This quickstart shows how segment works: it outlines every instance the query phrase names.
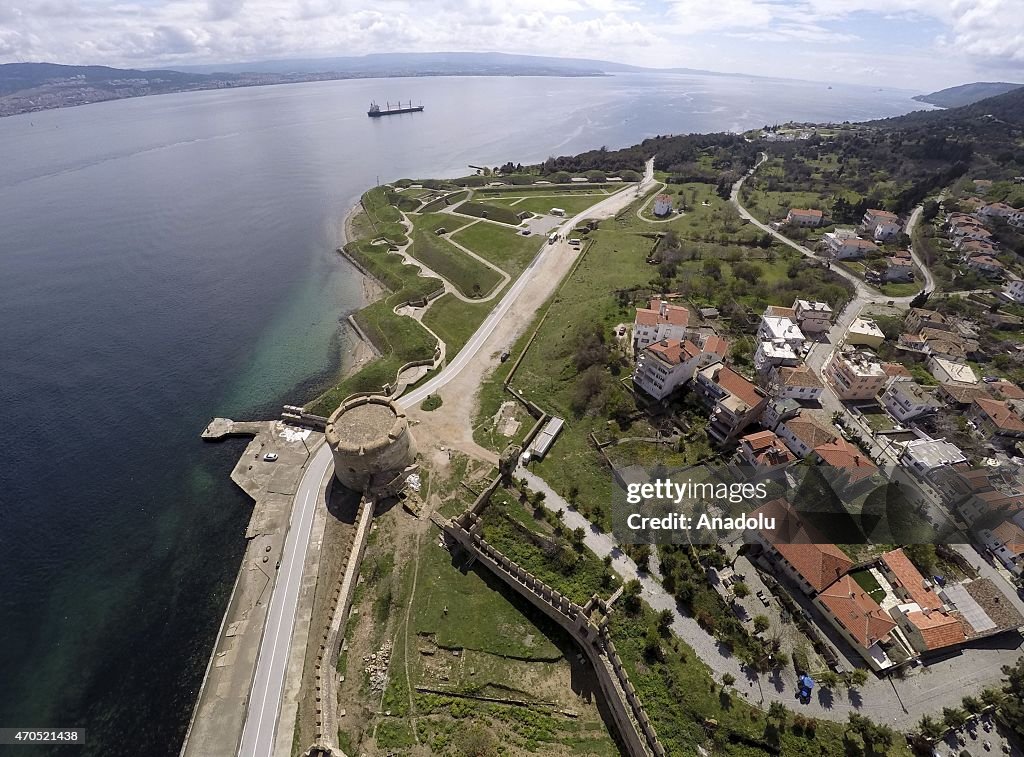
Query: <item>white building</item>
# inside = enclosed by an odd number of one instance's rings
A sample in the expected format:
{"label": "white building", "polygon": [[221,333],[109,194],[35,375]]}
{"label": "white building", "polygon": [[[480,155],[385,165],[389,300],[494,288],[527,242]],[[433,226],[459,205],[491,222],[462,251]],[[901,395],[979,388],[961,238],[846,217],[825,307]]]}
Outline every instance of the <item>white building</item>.
{"label": "white building", "polygon": [[976,385],[980,380],[969,365],[952,361],[941,357],[931,356],[927,362],[927,368],[934,378],[942,384]]}
{"label": "white building", "polygon": [[808,227],[817,227],[823,224],[823,213],[819,210],[800,209],[793,208],[789,210],[786,219],[786,223],[791,226]]}
{"label": "white building", "polygon": [[814,334],[826,332],[832,327],[833,310],[827,303],[797,299],[794,303],[792,308],[795,312],[797,324],[805,334]]}
{"label": "white building", "polygon": [[921,477],[928,477],[937,470],[941,468],[967,462],[967,458],[956,445],[941,439],[933,439],[925,437],[908,442],[899,458],[901,465]]}
{"label": "white building", "polygon": [[801,350],[806,337],[794,321],[787,317],[779,317],[766,314],[762,318],[757,333],[757,339],[763,342],[783,342],[791,346],[795,350]]}
{"label": "white building", "polygon": [[780,366],[794,366],[799,363],[800,357],[791,344],[781,339],[760,342],[754,356],[754,367],[760,374]]}
{"label": "white building", "polygon": [[906,380],[897,380],[890,383],[880,396],[881,403],[885,408],[896,420],[902,424],[936,410],[940,406],[933,394],[924,389],[914,381]]}
{"label": "white building", "polygon": [[655,199],[653,211],[655,215],[660,217],[669,215],[672,211],[672,197],[667,194],[659,194]]}
{"label": "white building", "polygon": [[773,371],[769,384],[769,393],[774,397],[784,399],[794,399],[800,401],[815,401],[819,399],[824,387],[822,382],[808,366],[804,365],[796,367],[778,367]]}
{"label": "white building", "polygon": [[885,338],[884,333],[873,320],[865,318],[856,318],[848,329],[844,340],[845,344],[856,346],[866,346],[876,350],[881,345]]}
{"label": "white building", "polygon": [[689,319],[689,311],[684,307],[673,305],[663,300],[652,299],[649,304],[649,308],[637,308],[634,326],[634,345],[637,352],[651,344],[664,340],[685,340],[687,336],[687,330]]}
{"label": "white building", "polygon": [[633,377],[634,383],[646,393],[655,399],[660,400],[672,393],[676,388],[692,378],[700,359],[701,351],[692,342],[674,339],[659,341],[645,348],[639,355]]}
{"label": "white building", "polygon": [[878,209],[868,209],[862,220],[862,227],[877,241],[887,241],[895,238],[902,231],[902,226],[897,215],[890,212]]}
{"label": "white building", "polygon": [[822,241],[826,252],[838,260],[850,260],[861,259],[868,253],[878,249],[874,243],[868,240],[860,239],[853,230],[840,229],[833,232],[829,232],[824,235]]}
{"label": "white building", "polygon": [[1006,297],[1017,303],[1024,303],[1024,279],[1015,279],[1015,280],[1008,282],[1004,287],[1003,291]]}

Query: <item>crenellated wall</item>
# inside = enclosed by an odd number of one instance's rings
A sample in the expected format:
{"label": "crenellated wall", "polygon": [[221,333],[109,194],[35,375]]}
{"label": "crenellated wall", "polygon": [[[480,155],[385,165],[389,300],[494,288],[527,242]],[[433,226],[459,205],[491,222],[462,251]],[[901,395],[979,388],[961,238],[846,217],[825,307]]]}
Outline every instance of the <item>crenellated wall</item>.
{"label": "crenellated wall", "polygon": [[442,522],[445,533],[502,580],[569,633],[582,648],[593,666],[621,739],[631,757],[663,757],[666,753],[649,719],[608,634],[608,614],[612,611],[603,600],[594,596],[583,606],[578,605],[508,558],[481,536],[479,515],[499,483],[496,479],[478,498],[471,508],[456,518]]}

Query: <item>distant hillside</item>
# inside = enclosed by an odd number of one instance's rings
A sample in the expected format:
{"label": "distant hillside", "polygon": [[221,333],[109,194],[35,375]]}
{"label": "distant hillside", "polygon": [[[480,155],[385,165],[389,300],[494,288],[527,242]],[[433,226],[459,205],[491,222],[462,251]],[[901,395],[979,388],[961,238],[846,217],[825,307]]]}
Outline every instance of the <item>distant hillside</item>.
{"label": "distant hillside", "polygon": [[944,89],[929,94],[916,96],[914,100],[946,108],[955,108],[971,104],[978,101],[1007,93],[1024,86],[1020,84],[1001,82],[977,82]]}
{"label": "distant hillside", "polygon": [[894,128],[901,128],[922,125],[943,125],[956,126],[962,130],[970,130],[976,127],[984,127],[988,124],[1000,124],[1018,129],[1024,126],[1024,87],[1019,87],[1004,94],[983,99],[964,106],[944,110],[916,111],[904,115],[872,122],[873,125]]}
{"label": "distant hillside", "polygon": [[211,74],[220,73],[269,73],[284,74],[333,72],[363,77],[375,76],[475,75],[547,75],[562,76],[599,75],[607,73],[656,71],[678,73],[711,74],[716,72],[691,69],[651,69],[603,60],[569,58],[488,52],[428,52],[424,53],[381,53],[359,56],[307,59],[290,59],[255,61],[238,63],[183,66],[179,70]]}
{"label": "distant hillside", "polygon": [[103,88],[112,87],[129,80],[134,83],[144,81],[150,86],[165,88],[183,88],[207,83],[211,77],[202,74],[165,70],[152,70],[146,71],[95,66],[64,65],[49,63],[12,63],[0,65],[0,96],[49,85],[75,83]]}

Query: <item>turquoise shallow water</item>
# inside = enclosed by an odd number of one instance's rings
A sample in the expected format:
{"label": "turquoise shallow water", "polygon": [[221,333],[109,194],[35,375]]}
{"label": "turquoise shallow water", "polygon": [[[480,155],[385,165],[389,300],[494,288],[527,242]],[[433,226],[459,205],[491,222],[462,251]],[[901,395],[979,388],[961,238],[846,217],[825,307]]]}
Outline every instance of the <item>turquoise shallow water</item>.
{"label": "turquoise shallow water", "polygon": [[[242,551],[249,502],[227,479],[242,443],[203,445],[197,435],[214,414],[242,418],[275,415],[282,401],[304,402],[339,366],[338,323],[359,303],[360,283],[335,253],[342,216],[366,186],[398,177],[457,175],[473,164],[524,163],[601,146],[622,147],[654,134],[746,128],[786,120],[860,120],[913,110],[911,93],[732,77],[635,76],[587,79],[481,78],[350,81],[161,96],[0,119],[0,400],[7,429],[0,492],[0,726],[83,726],[90,731],[89,746],[70,753],[94,755],[176,755]],[[369,100],[422,99],[425,113],[370,120],[364,114]]]}

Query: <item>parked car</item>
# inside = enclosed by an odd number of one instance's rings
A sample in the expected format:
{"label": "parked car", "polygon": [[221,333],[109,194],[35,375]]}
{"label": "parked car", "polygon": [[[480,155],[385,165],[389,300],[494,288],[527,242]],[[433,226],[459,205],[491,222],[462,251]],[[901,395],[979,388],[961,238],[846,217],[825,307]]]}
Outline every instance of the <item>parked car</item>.
{"label": "parked car", "polygon": [[263,456],[263,460],[267,462],[274,462],[278,460],[278,453],[268,452]]}

